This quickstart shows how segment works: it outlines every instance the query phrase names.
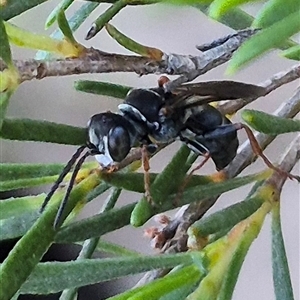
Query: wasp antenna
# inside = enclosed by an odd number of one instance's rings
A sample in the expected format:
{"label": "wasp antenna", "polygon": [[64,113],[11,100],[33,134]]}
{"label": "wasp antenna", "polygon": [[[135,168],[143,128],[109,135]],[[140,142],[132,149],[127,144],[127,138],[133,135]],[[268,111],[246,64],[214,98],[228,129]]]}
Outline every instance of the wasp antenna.
{"label": "wasp antenna", "polygon": [[[78,160],[77,164],[76,164],[69,183],[68,186],[67,190],[63,199],[60,205],[57,213],[55,219],[53,227],[54,227],[55,230],[58,226],[60,222],[61,218],[62,215],[67,202],[70,194],[74,185],[76,178],[77,175],[82,165],[87,157],[91,155],[91,153],[92,152],[88,151]],[[82,152],[83,148],[79,153]]]}
{"label": "wasp antenna", "polygon": [[47,195],[40,209],[40,212],[43,212],[48,203],[59,186],[78,158],[82,152],[86,147],[87,146],[80,146],[76,151],[66,165],[56,181],[52,187],[50,191]]}

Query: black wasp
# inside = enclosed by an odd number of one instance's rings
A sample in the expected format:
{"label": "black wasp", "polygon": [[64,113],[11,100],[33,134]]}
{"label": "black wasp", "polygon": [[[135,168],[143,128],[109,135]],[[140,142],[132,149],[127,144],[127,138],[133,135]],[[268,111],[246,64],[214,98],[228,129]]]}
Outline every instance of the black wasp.
{"label": "black wasp", "polygon": [[66,193],[59,210],[55,224],[56,226],[68,198],[78,172],[86,157],[94,155],[102,166],[107,167],[116,162],[121,162],[128,154],[132,147],[143,146],[150,147],[162,143],[169,143],[178,138],[190,147],[195,153],[211,157],[215,164],[217,170],[221,170],[229,164],[235,156],[238,147],[237,130],[241,129],[240,124],[233,124],[215,108],[208,104],[215,101],[263,96],[266,90],[259,86],[231,81],[213,81],[182,85],[173,92],[166,92],[163,85],[169,80],[164,76],[160,78],[158,87],[146,89],[140,88],[133,88],[127,95],[123,103],[118,106],[119,113],[106,112],[97,114],[91,117],[87,126],[87,144],[78,148],[47,196],[42,206],[43,210],[66,175],[70,170],[86,147],[87,150],[78,161],[75,167]]}

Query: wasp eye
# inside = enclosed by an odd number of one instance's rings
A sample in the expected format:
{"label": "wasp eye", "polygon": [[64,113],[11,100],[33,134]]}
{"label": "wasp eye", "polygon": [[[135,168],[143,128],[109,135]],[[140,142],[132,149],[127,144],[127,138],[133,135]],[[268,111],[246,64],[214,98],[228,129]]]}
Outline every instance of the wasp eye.
{"label": "wasp eye", "polygon": [[114,161],[119,162],[123,160],[127,155],[129,152],[131,147],[130,138],[129,132],[122,127],[122,126],[118,126],[113,128],[109,131],[108,138],[108,150],[111,157]]}

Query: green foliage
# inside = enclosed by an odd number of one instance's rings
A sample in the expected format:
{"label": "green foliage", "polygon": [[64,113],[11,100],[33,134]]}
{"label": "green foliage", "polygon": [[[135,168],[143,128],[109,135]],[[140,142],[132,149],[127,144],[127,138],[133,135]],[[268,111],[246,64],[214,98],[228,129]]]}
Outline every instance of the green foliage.
{"label": "green foliage", "polygon": [[295,132],[300,131],[300,121],[298,120],[286,119],[281,117],[275,116],[270,115],[260,111],[252,110],[244,110],[242,114],[243,120],[248,123],[251,127],[260,132],[268,134],[279,134],[291,132]]}
{"label": "green foliage", "polygon": [[[196,158],[184,145],[173,157],[160,174],[150,173],[149,177],[151,202],[144,196],[145,184],[144,174],[137,173],[138,164],[132,163],[119,172],[100,172],[96,162],[83,164],[61,220],[62,226],[54,230],[53,225],[59,205],[65,193],[66,187],[57,191],[43,213],[38,212],[46,196],[43,192],[35,196],[16,197],[0,201],[0,241],[21,238],[0,267],[0,300],[7,300],[20,293],[45,294],[63,291],[61,299],[70,300],[75,297],[79,287],[156,269],[172,268],[170,273],[149,283],[112,297],[111,300],[140,299],[180,300],[185,299],[231,299],[242,264],[252,243],[259,233],[267,214],[272,211],[272,252],[273,276],[276,299],[294,299],[281,228],[279,199],[280,189],[273,185],[271,174],[267,172],[229,179],[221,172],[216,175],[186,176]],[[0,7],[0,55],[7,67],[0,75],[0,137],[7,140],[55,143],[67,145],[86,145],[86,129],[41,120],[5,118],[5,114],[12,94],[19,84],[19,75],[14,65],[9,42],[25,47],[38,49],[37,58],[47,60],[57,52],[64,57],[80,57],[84,55],[85,47],[77,43],[73,34],[84,23],[99,4],[95,2],[83,3],[77,11],[67,19],[64,12],[73,4],[73,0],[63,0],[46,19],[46,29],[56,21],[60,29],[53,32],[50,38],[32,33],[16,27],[6,21],[46,1],[28,0],[22,1],[8,0]],[[162,50],[142,45],[126,36],[108,23],[119,13],[125,13],[124,8],[129,5],[141,5],[165,2],[180,5],[191,5],[234,29],[243,29],[252,25],[263,29],[241,46],[227,69],[232,72],[273,48],[286,49],[279,54],[285,57],[299,60],[299,45],[289,39],[299,32],[299,0],[268,0],[254,19],[238,6],[243,3],[256,1],[246,0],[197,0],[191,1],[119,0],[115,1],[103,1],[110,3],[109,8],[96,19],[87,34],[89,40],[105,27],[110,36],[122,46],[140,55],[160,61],[163,56]],[[102,240],[103,235],[129,225],[140,226],[154,215],[188,204],[207,205],[207,200],[215,198],[226,192],[254,182],[255,187],[246,199],[193,223],[188,230],[190,251],[186,253],[145,256]],[[54,183],[64,166],[60,164],[0,164],[0,191],[7,191]],[[299,121],[271,116],[258,111],[245,110],[242,117],[250,126],[264,133],[275,135],[300,130]],[[74,261],[39,263],[42,257],[52,243],[71,243],[84,242],[78,259]],[[75,83],[75,90],[123,99],[131,87],[111,83],[80,80]],[[78,221],[72,220],[84,204],[107,191],[111,191],[102,209],[97,215]],[[123,206],[117,202],[122,190],[141,194],[140,201]],[[90,259],[94,251],[103,251],[116,256],[111,258]],[[67,174],[65,181],[69,182],[71,174]]]}

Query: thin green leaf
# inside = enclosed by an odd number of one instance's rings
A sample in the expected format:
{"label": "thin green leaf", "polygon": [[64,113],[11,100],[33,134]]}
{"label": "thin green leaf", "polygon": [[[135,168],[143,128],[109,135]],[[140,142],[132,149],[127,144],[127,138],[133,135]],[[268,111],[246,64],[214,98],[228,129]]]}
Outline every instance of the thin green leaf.
{"label": "thin green leaf", "polygon": [[66,11],[65,10],[75,1],[73,0],[62,0],[54,9],[49,15],[46,20],[45,25],[45,29],[48,29],[56,20],[58,14],[60,10]]}
{"label": "thin green leaf", "polygon": [[[96,248],[99,243],[99,236],[98,238],[94,238],[87,240],[84,242],[81,250],[77,258],[77,260],[88,259],[86,258],[91,258]],[[105,201],[102,207],[101,211],[106,212],[104,211],[108,211],[114,207],[121,193],[121,189],[115,188],[113,188]],[[64,289],[60,297],[60,300],[73,300],[75,296],[76,298],[77,292],[77,288]]]}
{"label": "thin green leaf", "polygon": [[65,39],[66,39],[71,43],[75,45],[77,45],[77,43],[74,37],[71,29],[67,20],[63,9],[60,9],[57,14],[57,20],[60,31],[61,30],[63,34]]}
{"label": "thin green leaf", "polygon": [[[118,187],[126,190],[141,193],[145,193],[144,178],[144,174],[138,173],[125,173],[116,172],[109,174],[102,174],[102,179],[108,184],[112,186]],[[199,185],[210,183],[213,181],[209,176],[193,175],[187,183],[186,188],[193,187]],[[150,181],[150,187],[156,178],[160,174],[154,173],[149,173]],[[174,185],[171,191],[173,193],[177,193],[179,189],[179,185]]]}
{"label": "thin green leaf", "polygon": [[[29,211],[36,210],[41,207],[41,205],[43,201],[46,196],[45,194],[40,194],[42,195],[32,196],[28,196],[16,198],[11,198],[0,201],[0,219],[5,219],[19,215]],[[23,231],[22,234],[24,233]]]}
{"label": "thin green leaf", "polygon": [[54,240],[59,243],[83,241],[87,239],[100,236],[106,233],[111,232],[115,230],[123,227],[129,224],[130,220],[130,216],[134,207],[136,203],[133,203],[119,208],[113,209],[109,211],[77,222],[73,224],[67,225],[61,228],[58,232]]}
{"label": "thin green leaf", "polygon": [[[176,5],[191,5],[201,3],[210,3],[214,1],[212,0],[161,0],[163,1],[159,1],[159,2],[175,4]],[[154,4],[154,1],[153,2]]]}
{"label": "thin green leaf", "polygon": [[227,72],[232,73],[234,72],[243,65],[267,51],[273,48],[279,47],[284,41],[299,31],[300,31],[299,13],[298,12],[291,14],[287,17],[265,29],[262,30],[250,39],[246,41],[241,46],[233,56],[229,64]]}
{"label": "thin green leaf", "polygon": [[[88,3],[83,3],[81,7],[75,12],[73,16],[68,19],[68,23],[72,31],[75,32],[86,19],[87,19],[94,9],[98,7],[100,3],[94,2],[86,2]],[[44,51],[38,51],[34,57],[38,60],[50,60],[53,55],[52,53]],[[63,36],[62,32],[58,29],[57,29],[49,36],[55,39],[62,40]]]}
{"label": "thin green leaf", "polygon": [[225,228],[227,232],[234,226],[241,221],[245,219],[255,212],[262,204],[265,200],[258,196],[254,196],[246,200],[232,205],[222,210],[208,216],[195,222],[188,230],[189,238],[193,240],[198,239],[206,238],[208,235],[216,233]]}
{"label": "thin green leaf", "polygon": [[295,60],[299,61],[300,59],[300,45],[295,45],[297,46],[291,47],[282,52],[281,55],[289,59]]}
{"label": "thin green leaf", "polygon": [[[1,280],[0,299],[3,300],[9,300],[18,290],[36,266],[38,262],[54,240],[55,232],[53,228],[53,223],[57,212],[58,202],[61,198],[54,196],[52,201],[30,229],[27,232],[19,241],[11,251],[9,255],[0,267],[0,276]],[[89,190],[99,183],[99,178],[94,174],[92,174],[73,189],[66,207],[66,213],[68,213],[75,205],[80,200],[84,199]],[[15,276],[13,282],[11,279],[11,274],[19,274]],[[61,217],[64,218],[65,214]]]}
{"label": "thin green leaf", "polygon": [[[136,203],[133,203],[120,208],[112,210],[66,226],[62,227],[56,236],[56,242],[62,243],[63,242],[73,242],[82,241],[94,237],[100,236],[106,233],[113,231],[129,224],[131,214]],[[183,193],[178,204],[180,206],[196,201],[200,201],[209,196],[215,196],[230,190],[247,184],[257,180],[262,180],[260,173],[239,178],[235,178],[221,183],[212,183],[188,189]],[[175,208],[174,201],[177,197],[177,193],[168,197],[161,207],[157,207],[154,212],[155,214]]]}
{"label": "thin green leaf", "polygon": [[[218,21],[231,28],[237,30],[246,29],[244,28],[250,27],[254,19],[252,16],[242,10],[238,8],[234,8],[229,11],[224,15],[222,15]],[[198,4],[194,6],[199,9],[204,13],[207,15],[209,14],[209,5],[202,4]]]}
{"label": "thin green leaf", "polygon": [[128,1],[126,0],[119,0],[115,2],[108,8],[108,9],[95,20],[88,32],[85,38],[87,40],[88,40],[95,36],[104,26],[107,23],[121,10],[127,5]]}
{"label": "thin green leaf", "polygon": [[12,96],[13,92],[10,90],[9,90],[5,92],[0,92],[0,135],[1,133],[1,132],[4,120],[6,113],[10,98]]}
{"label": "thin green leaf", "polygon": [[195,287],[196,284],[188,284],[177,289],[164,296],[159,299],[161,300],[179,300],[186,299],[186,297],[194,291]]}
{"label": "thin green leaf", "polygon": [[261,28],[265,28],[270,26],[286,17],[295,12],[299,12],[300,5],[300,1],[298,0],[270,0],[265,3],[265,4],[261,10],[260,10],[253,23],[253,27]]}
{"label": "thin green leaf", "polygon": [[160,205],[165,200],[163,199],[173,191],[179,188],[186,174],[192,163],[195,159],[194,156],[190,164],[186,164],[187,161],[190,155],[190,149],[185,145],[183,145],[172,158],[172,159],[164,169],[155,179],[150,189],[151,195],[155,203]]}
{"label": "thin green leaf", "polygon": [[[183,145],[165,168],[155,179],[153,183],[150,188],[150,193],[153,203],[160,206],[166,198],[174,189],[175,187],[179,188],[182,183],[184,177],[189,167],[185,165],[186,162],[190,154],[190,150],[187,146]],[[131,224],[134,226],[140,226],[144,224],[154,213],[154,207],[145,196],[138,202],[131,216]]]}
{"label": "thin green leaf", "polygon": [[12,180],[1,182],[0,183],[0,191],[8,191],[26,188],[43,185],[47,184],[52,183],[57,179],[57,176],[46,176],[44,177],[34,178],[22,179],[16,180]]}
{"label": "thin green leaf", "polygon": [[[217,21],[233,29],[237,30],[241,30],[250,27],[254,19],[251,15],[239,8],[233,8],[225,14],[220,16],[219,20]],[[280,49],[286,49],[290,47],[295,46],[296,44],[293,40],[289,39],[279,46]],[[204,14],[208,15],[209,13],[209,5],[203,4],[198,4],[193,6],[201,10]]]}
{"label": "thin green leaf", "polygon": [[245,4],[243,3],[253,2],[253,0],[214,0],[210,6],[209,12],[209,16],[213,18],[217,19],[222,15],[223,15],[228,11],[233,8],[240,5]]}
{"label": "thin green leaf", "polygon": [[164,53],[160,50],[156,48],[150,47],[143,45],[140,44],[131,39],[116,29],[113,25],[109,24],[105,24],[105,27],[107,31],[113,39],[114,39],[121,45],[127,49],[142,56],[151,58],[155,60],[161,60]]}
{"label": "thin green leaf", "polygon": [[5,6],[0,9],[0,16],[3,20],[7,20],[19,15],[24,12],[42,3],[48,1],[46,0],[21,0],[23,1],[17,0],[7,0],[7,2]]}
{"label": "thin green leaf", "polygon": [[[259,181],[265,179],[269,175],[269,171],[265,172],[259,173],[242,177],[239,177],[227,180],[223,182],[211,183],[205,185],[201,185],[187,189],[183,193],[180,199],[180,205],[188,204],[197,201],[201,201],[206,198],[216,196],[222,194],[226,192],[248,184],[255,181]],[[176,198],[177,200],[177,195],[171,195],[163,204],[159,210],[160,211],[165,211],[174,208],[174,202]]]}
{"label": "thin green leaf", "polygon": [[280,134],[290,132],[300,131],[300,121],[298,120],[288,119],[276,116],[271,115],[260,111],[252,110],[244,110],[242,113],[242,117],[244,121],[257,131],[268,134]]}
{"label": "thin green leaf", "polygon": [[2,18],[0,18],[0,56],[9,68],[13,66],[12,56],[11,52],[8,38],[6,30]]}
{"label": "thin green leaf", "polygon": [[97,251],[112,254],[119,256],[137,256],[141,254],[135,251],[131,250],[130,250],[122,246],[118,245],[114,243],[109,242],[102,240],[100,240],[97,245],[96,248]]}
{"label": "thin green leaf", "polygon": [[[61,164],[11,164],[0,164],[1,173],[0,176],[0,191],[5,191],[42,185],[52,183],[56,180],[58,176],[65,166]],[[88,163],[83,166],[79,172],[79,176],[83,172],[85,168],[89,168],[96,167],[98,163]]]}
{"label": "thin green leaf", "polygon": [[[221,288],[218,297],[219,300],[231,300],[238,277],[239,273],[248,251],[251,245],[258,235],[259,234],[264,221],[265,217],[269,211],[270,207],[270,203],[264,203],[256,212],[245,221],[245,227],[242,232],[239,244],[233,254],[227,271],[225,274]],[[236,226],[239,227],[243,227],[244,223]],[[234,235],[235,231],[231,234]]]}
{"label": "thin green leaf", "polygon": [[21,293],[42,294],[56,293],[64,289],[78,287],[92,284],[113,279],[132,274],[135,274],[159,268],[171,268],[182,264],[184,265],[193,263],[190,253],[179,253],[181,254],[138,257],[129,257],[98,259],[87,259],[75,261],[63,262],[54,262],[38,264],[26,283],[21,288]]}
{"label": "thin green leaf", "polygon": [[58,54],[65,57],[77,57],[81,54],[84,49],[83,45],[77,44],[71,44],[68,40],[64,39],[65,40],[60,40],[54,39],[46,35],[37,34],[6,22],[5,25],[7,33],[9,37],[10,42],[20,47],[22,47],[47,51]]}
{"label": "thin green leaf", "polygon": [[87,194],[86,201],[87,203],[93,200],[97,197],[102,194],[106,191],[111,188],[111,185],[107,184],[106,182],[102,181],[100,184]]}
{"label": "thin green leaf", "polygon": [[56,143],[61,144],[80,145],[84,145],[86,141],[86,129],[52,122],[36,120],[28,119],[17,119],[12,118],[8,119],[4,119],[2,128],[0,132],[0,137],[4,139],[24,141],[36,141]]}
{"label": "thin green leaf", "polygon": [[[178,270],[174,271],[166,276],[158,279],[143,286],[135,288],[131,290],[125,292],[119,295],[109,298],[109,300],[124,300],[128,299],[132,300],[155,299],[165,299],[170,293],[177,292],[183,288],[186,290],[187,285],[190,291],[191,290],[191,286],[198,282],[203,275],[199,269],[196,265],[190,265],[192,266],[183,267]],[[176,298],[169,298],[175,300]],[[183,297],[178,299],[184,299]]]}
{"label": "thin green leaf", "polygon": [[20,237],[24,235],[33,225],[37,220],[40,215],[37,210],[33,211],[27,211],[10,217],[6,219],[1,219],[0,222],[0,241],[7,240],[15,239]]}
{"label": "thin green leaf", "polygon": [[74,86],[77,91],[80,91],[99,95],[103,95],[121,99],[123,100],[127,94],[132,88],[132,87],[121,85],[104,82],[93,81],[87,80],[77,80],[79,81],[75,81]]}
{"label": "thin green leaf", "polygon": [[[25,179],[48,176],[59,175],[64,168],[65,164],[30,164],[24,163],[26,164],[10,163],[2,163],[0,166],[1,173],[0,174],[0,181],[8,181],[12,180]],[[83,164],[82,168],[93,168],[97,166],[97,163],[93,162]]]}
{"label": "thin green leaf", "polygon": [[284,243],[281,226],[280,213],[280,204],[279,202],[275,204],[272,210],[272,258],[273,278],[273,282],[276,298],[278,300],[283,300],[281,299],[289,300],[294,300],[293,291],[288,264]]}

